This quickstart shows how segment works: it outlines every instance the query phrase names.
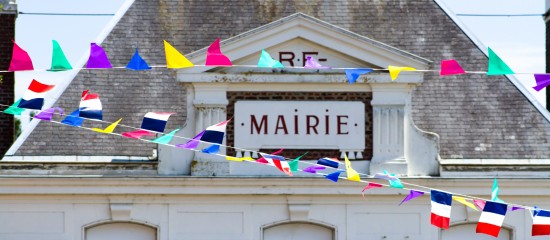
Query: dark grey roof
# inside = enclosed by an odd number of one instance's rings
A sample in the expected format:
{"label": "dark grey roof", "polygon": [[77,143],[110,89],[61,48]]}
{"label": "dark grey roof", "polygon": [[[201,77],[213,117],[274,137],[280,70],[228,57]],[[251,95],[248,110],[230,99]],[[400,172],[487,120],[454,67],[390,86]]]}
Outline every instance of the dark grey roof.
{"label": "dark grey roof", "polygon": [[[338,0],[314,1],[247,1],[243,0],[165,1],[137,0],[102,44],[115,65],[125,65],[132,55],[134,47],[139,46],[141,54],[152,65],[164,65],[163,38],[185,54],[203,48],[219,37],[225,39],[297,12],[302,12],[364,36],[428,59],[455,59],[467,70],[486,70],[487,58],[433,0],[372,1],[342,1]],[[502,76],[464,75],[440,78],[437,74],[427,73],[423,84],[413,92],[413,119],[419,128],[440,134],[441,154],[442,158],[550,158],[549,124],[544,118],[509,80]],[[114,121],[119,117],[124,117],[124,124],[139,126],[143,114],[148,111],[175,111],[179,114],[170,120],[170,128],[183,125],[185,115],[185,92],[183,86],[177,84],[172,70],[156,69],[148,72],[133,72],[125,70],[81,71],[58,101],[59,106],[69,109],[76,107],[81,91],[87,87],[101,94],[106,120]],[[15,155],[124,155],[147,156],[155,146],[117,137],[103,136],[85,131],[41,122]],[[440,68],[436,61],[432,69]]]}

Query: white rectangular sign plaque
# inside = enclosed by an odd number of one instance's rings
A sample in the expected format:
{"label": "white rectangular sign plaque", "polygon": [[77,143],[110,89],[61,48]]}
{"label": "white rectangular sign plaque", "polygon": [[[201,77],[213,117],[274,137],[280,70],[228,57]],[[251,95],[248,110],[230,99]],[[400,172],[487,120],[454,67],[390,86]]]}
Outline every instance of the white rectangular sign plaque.
{"label": "white rectangular sign plaque", "polygon": [[349,102],[339,101],[237,101],[235,105],[234,142],[236,148],[250,149],[254,150],[259,149],[285,148],[290,149],[334,149],[362,151],[365,147],[365,104],[358,101]]}

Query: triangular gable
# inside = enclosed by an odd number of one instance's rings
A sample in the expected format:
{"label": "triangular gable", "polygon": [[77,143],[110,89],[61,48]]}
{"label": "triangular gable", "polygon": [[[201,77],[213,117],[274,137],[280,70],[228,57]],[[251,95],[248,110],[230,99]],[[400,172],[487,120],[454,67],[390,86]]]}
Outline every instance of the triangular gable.
{"label": "triangular gable", "polygon": [[[320,52],[320,55],[312,55],[316,57],[327,59],[326,63],[321,63],[334,67],[366,67],[385,68],[389,65],[413,67],[419,69],[428,69],[432,61],[385,44],[338,27],[302,13],[297,13],[228,39],[221,41],[222,52],[230,58],[235,65],[255,65],[262,49],[266,49],[275,59],[279,59],[279,52],[287,50],[294,50],[295,56],[295,66],[303,66],[303,52]],[[189,60],[197,64],[204,64],[206,57],[206,47],[186,55]],[[208,67],[183,69],[178,70],[183,73],[194,73],[212,71],[216,71],[215,66],[206,66]],[[236,69],[224,69],[225,73]],[[288,66],[289,62],[282,62]]]}

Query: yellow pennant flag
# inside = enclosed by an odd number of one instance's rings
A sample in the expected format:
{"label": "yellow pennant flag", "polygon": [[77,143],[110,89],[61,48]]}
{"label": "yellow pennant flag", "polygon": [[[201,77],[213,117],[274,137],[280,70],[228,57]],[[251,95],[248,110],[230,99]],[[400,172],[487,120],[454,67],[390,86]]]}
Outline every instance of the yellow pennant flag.
{"label": "yellow pennant flag", "polygon": [[417,69],[410,67],[404,67],[388,66],[388,71],[389,69],[390,76],[393,82],[396,79],[401,71],[414,71]]}
{"label": "yellow pennant flag", "polygon": [[230,161],[234,161],[241,162],[246,160],[249,161],[253,161],[255,160],[251,157],[240,157],[240,158],[238,157],[226,156],[226,160]]}
{"label": "yellow pennant flag", "polygon": [[165,51],[167,68],[184,68],[193,67],[194,65],[193,63],[189,61],[186,57],[179,52],[165,40],[164,41]]}
{"label": "yellow pennant flag", "polygon": [[360,177],[357,171],[356,171],[352,168],[351,163],[347,157],[347,156],[344,152],[346,170],[348,180],[360,182]]}
{"label": "yellow pennant flag", "polygon": [[112,133],[118,124],[122,119],[121,117],[120,119],[110,125],[104,129],[96,128],[92,128],[93,131],[103,133]]}
{"label": "yellow pennant flag", "polygon": [[480,211],[475,207],[475,205],[469,202],[463,197],[452,196],[452,199],[458,202],[463,204],[464,205],[473,209],[476,211]]}

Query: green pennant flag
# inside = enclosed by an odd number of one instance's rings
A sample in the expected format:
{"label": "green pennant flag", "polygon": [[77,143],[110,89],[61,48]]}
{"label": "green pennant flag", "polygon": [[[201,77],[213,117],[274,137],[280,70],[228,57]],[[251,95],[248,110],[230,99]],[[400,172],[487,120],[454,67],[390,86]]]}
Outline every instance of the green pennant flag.
{"label": "green pennant flag", "polygon": [[491,48],[488,48],[489,58],[487,75],[497,75],[510,74],[514,74],[514,72],[509,68],[505,62],[501,60],[501,59],[497,54],[493,52]]}
{"label": "green pennant flag", "polygon": [[298,165],[300,158],[301,158],[307,154],[309,152],[307,152],[305,153],[293,160],[289,162],[288,162],[291,172],[297,172],[298,170]]}
{"label": "green pennant flag", "polygon": [[399,178],[398,178],[394,176],[396,176],[396,174],[390,174],[385,170],[384,169],[384,174],[386,174],[388,176],[394,177],[396,178],[388,180],[390,185],[390,187],[397,188],[404,188],[403,184],[402,183]]}
{"label": "green pennant flag", "polygon": [[152,141],[152,142],[160,144],[168,144],[172,139],[177,131],[181,130],[180,129],[176,129],[167,134],[153,140]]}
{"label": "green pennant flag", "polygon": [[52,58],[51,67],[48,71],[60,71],[71,70],[72,68],[64,53],[59,44],[56,40],[52,40],[53,47]]}
{"label": "green pennant flag", "polygon": [[284,65],[278,61],[274,60],[269,54],[269,53],[262,49],[261,55],[257,65],[259,67],[263,67],[280,68],[284,68]]}
{"label": "green pennant flag", "polygon": [[3,112],[8,114],[17,115],[21,115],[21,113],[25,111],[25,109],[17,107],[21,101],[21,97],[20,99],[15,102],[15,103],[10,106],[5,110]]}

